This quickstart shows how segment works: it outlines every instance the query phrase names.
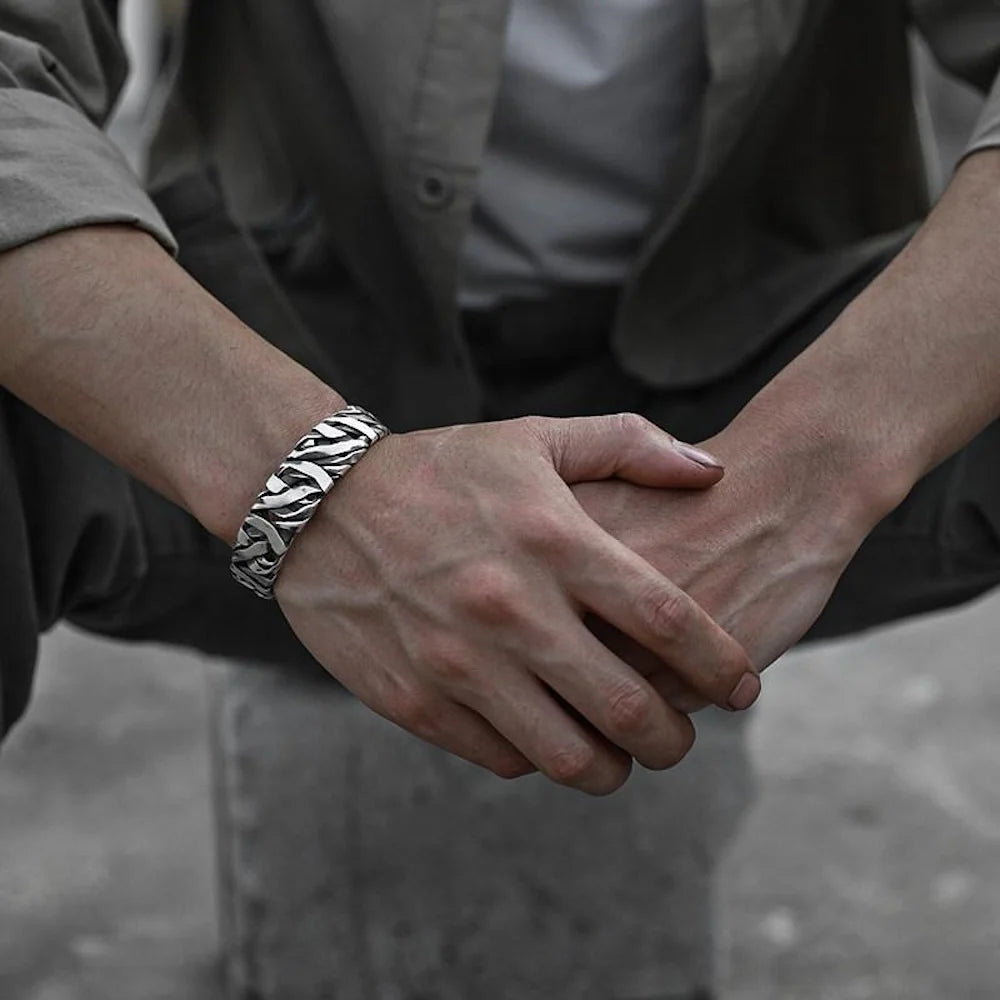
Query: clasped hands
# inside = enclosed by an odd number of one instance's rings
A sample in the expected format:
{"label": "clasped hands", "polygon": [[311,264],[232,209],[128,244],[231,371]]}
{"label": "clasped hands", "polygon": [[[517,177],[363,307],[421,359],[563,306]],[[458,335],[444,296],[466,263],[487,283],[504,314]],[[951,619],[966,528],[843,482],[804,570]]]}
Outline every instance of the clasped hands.
{"label": "clasped hands", "polygon": [[740,711],[757,699],[760,671],[800,638],[823,608],[841,572],[870,526],[850,511],[816,503],[816,496],[836,496],[822,475],[734,427],[706,445],[725,462],[726,472],[695,460],[667,434],[634,414],[561,420],[533,418],[401,434],[381,441],[329,496],[290,553],[277,586],[278,601],[295,632],[320,663],[369,707],[429,742],[508,778],[539,770],[554,781],[597,795],[611,792],[626,781],[634,759],[647,768],[666,769],[683,759],[696,737],[689,713],[709,704]]}

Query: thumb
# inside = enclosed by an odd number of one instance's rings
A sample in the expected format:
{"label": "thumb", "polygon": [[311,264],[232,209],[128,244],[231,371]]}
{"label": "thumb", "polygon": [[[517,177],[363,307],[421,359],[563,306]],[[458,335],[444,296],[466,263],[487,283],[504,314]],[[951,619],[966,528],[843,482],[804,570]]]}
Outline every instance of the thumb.
{"label": "thumb", "polygon": [[722,463],[709,453],[677,440],[638,414],[624,413],[605,416],[542,420],[538,426],[557,473],[569,484],[613,478],[619,478],[637,485],[661,488],[705,488],[718,482],[724,474]]}

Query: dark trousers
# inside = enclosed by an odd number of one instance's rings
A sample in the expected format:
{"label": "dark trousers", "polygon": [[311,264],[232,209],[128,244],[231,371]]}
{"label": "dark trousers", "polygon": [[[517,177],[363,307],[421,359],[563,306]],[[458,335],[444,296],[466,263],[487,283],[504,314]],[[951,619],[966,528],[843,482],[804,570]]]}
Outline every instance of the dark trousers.
{"label": "dark trousers", "polygon": [[[702,749],[673,776],[639,775],[626,792],[599,806],[535,780],[505,786],[398,733],[342,697],[300,648],[273,604],[265,606],[229,580],[226,549],[189,518],[5,393],[0,395],[0,521],[5,529],[0,661],[4,728],[12,723],[27,702],[38,634],[62,618],[106,635],[179,644],[235,660],[281,664],[281,671],[227,666],[217,703],[223,902],[234,982],[241,996],[265,995],[267,982],[286,997],[372,996],[406,983],[413,997],[656,997],[688,995],[711,984],[711,920],[708,899],[712,866],[748,799],[746,761],[732,750],[739,724],[710,715],[699,726]],[[756,390],[823,330],[872,275],[868,273],[815,307],[759,357],[724,381],[679,393],[654,392],[623,373],[607,347],[615,292],[595,289],[467,317],[467,337],[484,389],[483,418],[638,410],[685,440],[698,441],[722,428]],[[812,636],[834,636],[970,599],[1000,582],[1000,480],[996,426],[917,485],[909,499],[877,528],[852,563]],[[323,323],[323,296],[289,281],[285,290],[316,329]]]}

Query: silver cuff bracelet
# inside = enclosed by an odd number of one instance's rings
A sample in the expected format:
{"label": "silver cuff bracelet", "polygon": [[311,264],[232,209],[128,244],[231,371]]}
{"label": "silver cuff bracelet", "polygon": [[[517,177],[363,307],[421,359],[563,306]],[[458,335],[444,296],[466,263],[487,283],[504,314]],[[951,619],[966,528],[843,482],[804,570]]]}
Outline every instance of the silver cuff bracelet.
{"label": "silver cuff bracelet", "polygon": [[301,439],[289,455],[271,476],[240,527],[233,549],[231,571],[234,578],[262,598],[273,599],[276,580],[283,560],[291,544],[308,522],[331,489],[364,455],[371,446],[389,433],[388,428],[369,412],[357,406],[350,406],[326,418]]}

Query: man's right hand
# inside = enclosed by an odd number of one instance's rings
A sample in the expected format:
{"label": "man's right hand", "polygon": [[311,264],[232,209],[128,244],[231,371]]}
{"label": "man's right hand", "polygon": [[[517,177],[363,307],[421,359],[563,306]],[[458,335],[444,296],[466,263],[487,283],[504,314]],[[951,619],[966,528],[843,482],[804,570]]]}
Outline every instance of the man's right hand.
{"label": "man's right hand", "polygon": [[[692,724],[586,630],[580,618],[589,611],[649,648],[710,701],[723,704],[750,663],[739,646],[661,575],[587,516],[566,484],[617,477],[655,487],[710,487],[722,474],[685,460],[670,437],[639,418],[608,417],[559,421],[534,419],[401,435],[380,441],[324,502],[290,552],[278,581],[278,599],[298,636],[327,668],[370,706],[433,742],[505,775],[537,767],[557,780],[595,792],[608,792],[626,780],[630,755],[651,767],[667,767],[681,758],[692,742]],[[181,269],[149,236],[123,226],[92,226],[55,234],[0,255],[0,385],[193,514],[209,532],[230,543],[257,490],[304,431],[345,404],[336,392],[246,327]]]}
{"label": "man's right hand", "polygon": [[687,716],[671,708],[640,675],[611,653],[581,622],[590,611],[656,653],[692,690],[725,707],[744,674],[755,672],[744,650],[683,592],[589,518],[576,501],[568,485],[616,477],[646,486],[704,488],[722,475],[685,457],[669,436],[638,416],[622,415],[562,420],[535,418],[418,432],[385,438],[328,496],[285,560],[276,591],[279,603],[299,638],[325,667],[369,707],[424,739],[508,778],[538,769],[554,780],[597,795],[612,792],[627,779],[633,757],[648,768],[665,769],[680,761],[693,744],[694,729]]}

